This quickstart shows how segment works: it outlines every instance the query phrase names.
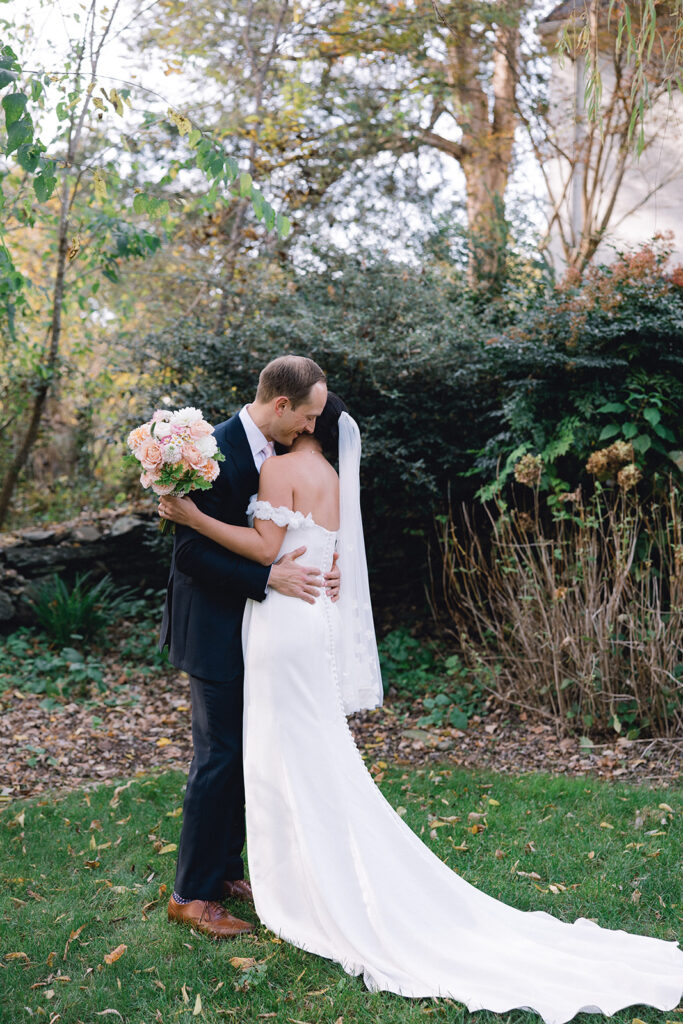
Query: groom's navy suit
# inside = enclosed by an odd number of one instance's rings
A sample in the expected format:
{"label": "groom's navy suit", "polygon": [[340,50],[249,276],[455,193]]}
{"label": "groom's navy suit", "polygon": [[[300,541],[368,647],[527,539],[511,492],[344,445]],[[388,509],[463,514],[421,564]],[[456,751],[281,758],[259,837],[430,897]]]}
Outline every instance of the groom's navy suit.
{"label": "groom's navy suit", "polygon": [[[168,644],[171,663],[189,674],[192,698],[192,728],[194,752],[185,796],[175,889],[181,896],[191,899],[221,899],[222,881],[243,878],[241,853],[245,838],[242,751],[243,672],[241,625],[246,599],[264,599],[270,568],[236,555],[186,526],[177,526],[159,646]],[[193,492],[192,498],[201,510],[212,517],[234,525],[247,526],[246,509],[250,498],[258,489],[258,469],[238,414],[215,428],[215,439],[226,460],[220,464],[220,473],[210,490]]]}

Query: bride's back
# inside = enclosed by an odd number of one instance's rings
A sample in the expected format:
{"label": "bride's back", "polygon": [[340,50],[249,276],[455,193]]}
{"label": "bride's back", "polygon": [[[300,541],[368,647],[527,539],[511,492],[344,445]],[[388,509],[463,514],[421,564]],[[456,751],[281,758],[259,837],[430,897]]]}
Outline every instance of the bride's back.
{"label": "bride's back", "polygon": [[286,468],[287,477],[293,488],[293,509],[306,515],[310,514],[317,525],[332,532],[339,530],[339,479],[333,467],[321,453],[308,449],[279,456],[279,460],[286,461]]}

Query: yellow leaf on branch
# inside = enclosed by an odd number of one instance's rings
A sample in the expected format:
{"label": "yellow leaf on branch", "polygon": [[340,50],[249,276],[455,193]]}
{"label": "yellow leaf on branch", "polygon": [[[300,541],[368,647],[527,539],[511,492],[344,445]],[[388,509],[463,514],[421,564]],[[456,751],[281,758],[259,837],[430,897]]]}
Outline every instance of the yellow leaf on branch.
{"label": "yellow leaf on branch", "polygon": [[95,169],[93,176],[93,181],[96,199],[101,202],[105,199],[107,194],[106,183],[104,177],[99,169]]}

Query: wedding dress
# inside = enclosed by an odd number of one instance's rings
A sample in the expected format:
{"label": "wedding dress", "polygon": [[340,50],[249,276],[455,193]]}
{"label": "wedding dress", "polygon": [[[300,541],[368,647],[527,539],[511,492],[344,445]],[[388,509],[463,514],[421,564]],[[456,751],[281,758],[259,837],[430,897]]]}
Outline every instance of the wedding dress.
{"label": "wedding dress", "polygon": [[[337,962],[351,975],[361,975],[368,988],[413,997],[447,996],[474,1010],[505,1012],[518,1008],[538,1012],[547,1024],[563,1024],[581,1011],[611,1015],[627,1006],[643,1003],[663,1011],[675,1008],[683,992],[683,953],[674,942],[603,928],[584,917],[567,924],[543,911],[521,911],[489,896],[461,878],[428,849],[382,796],[367,770],[347,724],[340,677],[339,651],[344,645],[339,608],[323,593],[313,605],[272,591],[262,603],[248,602],[244,620],[245,684],[244,753],[248,861],[256,911],[263,924],[290,944]],[[307,563],[329,570],[337,536],[297,511],[252,500],[249,513],[287,526],[280,555],[305,544]]]}

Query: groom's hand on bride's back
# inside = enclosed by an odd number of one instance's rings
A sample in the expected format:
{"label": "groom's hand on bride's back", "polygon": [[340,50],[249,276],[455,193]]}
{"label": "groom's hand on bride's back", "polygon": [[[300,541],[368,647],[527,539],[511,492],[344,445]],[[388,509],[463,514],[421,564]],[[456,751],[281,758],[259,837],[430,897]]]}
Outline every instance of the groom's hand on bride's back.
{"label": "groom's hand on bride's back", "polygon": [[307,547],[303,546],[283,556],[272,566],[267,585],[283,595],[299,598],[309,603],[313,604],[320,593],[323,582],[320,569],[300,564],[296,561],[305,551]]}

